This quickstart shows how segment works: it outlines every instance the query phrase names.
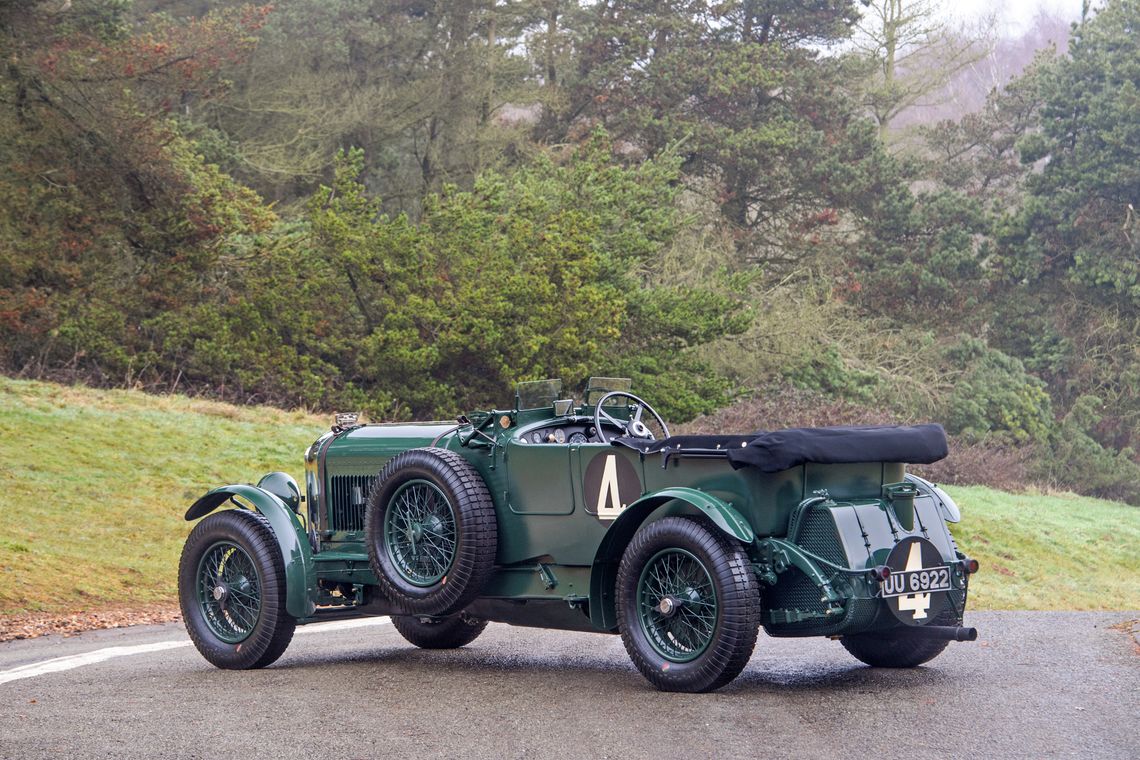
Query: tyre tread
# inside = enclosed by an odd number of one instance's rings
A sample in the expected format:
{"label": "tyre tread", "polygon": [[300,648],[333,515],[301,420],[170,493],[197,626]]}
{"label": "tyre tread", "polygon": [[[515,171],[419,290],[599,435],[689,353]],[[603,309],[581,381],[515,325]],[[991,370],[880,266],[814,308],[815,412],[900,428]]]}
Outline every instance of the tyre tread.
{"label": "tyre tread", "polygon": [[[622,640],[634,664],[653,685],[664,691],[709,692],[718,689],[735,679],[748,663],[757,641],[761,613],[758,583],[743,548],[703,520],[684,517],[667,517],[639,529],[624,554],[619,568],[616,597]],[[642,643],[635,612],[628,609],[628,593],[635,590],[643,563],[655,552],[670,546],[693,549],[711,559],[711,566],[706,568],[713,578],[720,600],[721,615],[714,638],[706,651],[691,663],[665,665],[665,661],[647,644]]]}
{"label": "tyre tread", "polygon": [[[296,621],[286,610],[286,586],[283,557],[269,522],[262,514],[241,508],[214,513],[196,524],[186,542],[179,563],[179,594],[181,611],[188,634],[198,651],[215,666],[226,669],[254,669],[266,667],[276,661],[288,647],[295,631]],[[261,618],[250,638],[235,646],[217,640],[209,630],[198,626],[198,611],[195,607],[197,565],[200,559],[199,552],[223,537],[244,544],[256,563],[258,553],[267,554],[268,563],[259,563],[259,571],[266,571],[261,579],[262,603]]]}
{"label": "tyre tread", "polygon": [[394,615],[391,619],[394,627],[408,642],[420,648],[429,649],[451,649],[461,647],[474,641],[487,627],[487,621],[468,617],[462,614],[432,623],[423,623],[417,617]]}
{"label": "tyre tread", "polygon": [[[480,593],[493,571],[497,547],[497,519],[491,495],[478,472],[460,454],[446,449],[422,448],[402,452],[391,459],[381,471],[369,495],[365,518],[365,529],[368,545],[370,567],[380,583],[384,595],[405,613],[436,616],[446,616],[462,610]],[[383,534],[384,494],[392,480],[411,469],[430,476],[455,496],[458,528],[458,553],[446,580],[423,591],[411,590],[386,571],[381,556]]]}
{"label": "tyre tread", "polygon": [[[842,646],[857,659],[872,667],[895,668],[913,668],[930,661],[943,652],[950,642],[946,640],[905,637],[893,637],[888,633],[851,634],[840,639]],[[961,621],[959,617],[950,613],[945,613],[932,621],[932,625],[960,625]]]}

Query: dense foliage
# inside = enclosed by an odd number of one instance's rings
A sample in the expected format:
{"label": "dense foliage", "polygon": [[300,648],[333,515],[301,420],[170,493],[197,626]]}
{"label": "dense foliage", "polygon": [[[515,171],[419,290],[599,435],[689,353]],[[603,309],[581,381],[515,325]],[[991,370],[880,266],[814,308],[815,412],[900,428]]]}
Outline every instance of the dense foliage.
{"label": "dense foliage", "polygon": [[1101,494],[1138,500],[1140,420],[1140,1],[1108,0],[1074,27],[1066,54],[1049,53],[991,95],[983,110],[924,127],[903,144],[892,139],[895,118],[979,48],[932,25],[927,2],[880,4],[880,19],[855,0],[670,2],[550,0],[282,0],[270,8],[201,0],[8,0],[0,11],[0,367],[12,374],[205,393],[245,402],[365,409],[375,417],[439,416],[504,401],[514,380],[558,376],[576,387],[590,374],[626,374],[677,421],[789,385],[906,418],[940,418],[964,444],[1032,452],[1032,477]]}

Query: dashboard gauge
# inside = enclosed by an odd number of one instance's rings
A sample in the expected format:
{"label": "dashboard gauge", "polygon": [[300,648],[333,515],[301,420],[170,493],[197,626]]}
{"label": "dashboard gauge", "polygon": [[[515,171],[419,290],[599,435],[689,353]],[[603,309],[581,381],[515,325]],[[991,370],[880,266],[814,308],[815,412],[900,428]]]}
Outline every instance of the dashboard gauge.
{"label": "dashboard gauge", "polygon": [[539,443],[543,442],[543,438],[541,432],[537,432],[531,433],[531,440],[535,443]]}
{"label": "dashboard gauge", "polygon": [[566,443],[567,438],[566,434],[564,430],[559,428],[554,431],[554,438],[556,443],[562,444]]}
{"label": "dashboard gauge", "polygon": [[580,432],[575,432],[568,438],[569,442],[575,444],[584,443],[588,440],[586,435]]}

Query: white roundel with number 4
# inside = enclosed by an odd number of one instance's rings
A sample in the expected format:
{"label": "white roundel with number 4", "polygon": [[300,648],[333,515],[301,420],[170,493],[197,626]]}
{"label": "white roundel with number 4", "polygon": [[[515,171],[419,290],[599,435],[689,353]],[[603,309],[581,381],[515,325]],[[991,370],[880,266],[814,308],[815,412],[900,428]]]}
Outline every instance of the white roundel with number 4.
{"label": "white roundel with number 4", "polygon": [[882,595],[897,618],[908,625],[922,625],[928,623],[950,604],[945,593],[952,589],[950,567],[946,565],[937,548],[928,540],[917,537],[908,537],[897,543],[888,556],[886,564],[891,571],[890,576],[881,582]]}

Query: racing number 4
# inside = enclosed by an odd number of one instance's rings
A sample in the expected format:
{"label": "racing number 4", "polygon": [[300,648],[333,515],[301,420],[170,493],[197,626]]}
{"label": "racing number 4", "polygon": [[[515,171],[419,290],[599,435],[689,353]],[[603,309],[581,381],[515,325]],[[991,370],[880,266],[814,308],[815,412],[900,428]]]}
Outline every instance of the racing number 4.
{"label": "racing number 4", "polygon": [[[932,594],[928,593],[917,593],[903,596],[898,599],[898,609],[902,611],[909,610],[913,611],[913,618],[917,620],[926,618],[931,603],[930,598]],[[920,544],[916,542],[911,544],[905,569],[906,572],[923,570]]]}

